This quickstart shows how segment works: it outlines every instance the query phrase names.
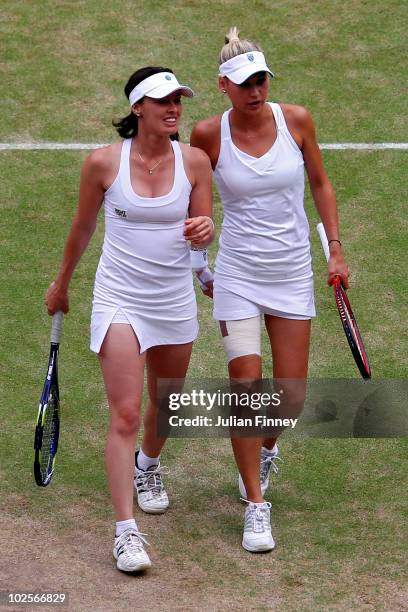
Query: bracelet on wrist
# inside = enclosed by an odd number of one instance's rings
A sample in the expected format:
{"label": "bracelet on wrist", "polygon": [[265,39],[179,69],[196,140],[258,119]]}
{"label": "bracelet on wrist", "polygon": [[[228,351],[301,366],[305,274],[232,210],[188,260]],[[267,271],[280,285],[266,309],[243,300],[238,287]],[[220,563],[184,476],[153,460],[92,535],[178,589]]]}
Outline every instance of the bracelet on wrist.
{"label": "bracelet on wrist", "polygon": [[332,242],[337,242],[341,247],[342,245],[342,244],[340,240],[336,239],[332,239],[328,241],[329,246]]}

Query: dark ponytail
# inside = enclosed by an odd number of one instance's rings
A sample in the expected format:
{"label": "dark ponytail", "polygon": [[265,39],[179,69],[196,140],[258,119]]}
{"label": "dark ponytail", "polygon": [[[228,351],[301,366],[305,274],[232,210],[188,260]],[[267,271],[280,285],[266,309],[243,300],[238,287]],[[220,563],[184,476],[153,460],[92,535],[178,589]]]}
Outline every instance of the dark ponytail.
{"label": "dark ponytail", "polygon": [[[169,72],[174,74],[172,70],[168,68],[158,67],[144,67],[132,74],[127,83],[124,89],[125,94],[128,99],[131,92],[141,81],[155,74],[162,72]],[[118,121],[112,120],[112,124],[116,129],[119,135],[123,138],[131,138],[137,135],[138,131],[138,117],[132,112]],[[179,135],[178,132],[170,136],[170,140],[179,140]]]}
{"label": "dark ponytail", "polygon": [[136,135],[138,131],[138,123],[137,116],[132,112],[124,118],[117,120],[119,121],[112,120],[112,124],[116,129],[119,135],[123,138],[130,138]]}

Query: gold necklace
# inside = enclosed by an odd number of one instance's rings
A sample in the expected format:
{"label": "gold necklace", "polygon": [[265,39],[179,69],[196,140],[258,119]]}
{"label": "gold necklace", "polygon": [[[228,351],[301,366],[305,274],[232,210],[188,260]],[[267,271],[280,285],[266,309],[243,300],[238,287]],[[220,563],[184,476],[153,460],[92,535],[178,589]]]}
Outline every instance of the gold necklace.
{"label": "gold necklace", "polygon": [[138,150],[137,148],[136,150],[140,159],[145,165],[147,168],[149,176],[150,175],[152,175],[154,170],[158,167],[161,162],[163,161],[164,157],[163,157],[156,162],[151,168],[148,168],[147,164]]}

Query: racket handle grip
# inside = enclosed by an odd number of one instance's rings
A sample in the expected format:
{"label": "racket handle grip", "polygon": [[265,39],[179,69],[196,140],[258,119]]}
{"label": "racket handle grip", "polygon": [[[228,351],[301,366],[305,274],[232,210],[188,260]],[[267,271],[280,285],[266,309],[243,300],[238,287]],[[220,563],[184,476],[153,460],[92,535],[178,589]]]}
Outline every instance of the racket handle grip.
{"label": "racket handle grip", "polygon": [[61,330],[62,326],[63,312],[64,311],[60,310],[53,315],[52,320],[51,339],[51,343],[59,343],[60,339]]}
{"label": "racket handle grip", "polygon": [[324,252],[327,262],[329,259],[330,255],[329,246],[328,242],[323,223],[319,223],[316,228],[320,238]]}

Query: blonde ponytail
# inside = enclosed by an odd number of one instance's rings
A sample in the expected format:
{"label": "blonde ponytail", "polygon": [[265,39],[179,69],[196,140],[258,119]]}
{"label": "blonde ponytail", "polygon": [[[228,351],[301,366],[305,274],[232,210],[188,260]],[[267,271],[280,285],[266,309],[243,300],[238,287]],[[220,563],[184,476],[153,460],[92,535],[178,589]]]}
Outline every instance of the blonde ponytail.
{"label": "blonde ponytail", "polygon": [[221,50],[219,57],[219,65],[238,55],[252,51],[262,51],[262,49],[254,42],[244,39],[239,39],[239,30],[235,26],[230,28],[225,37],[225,43]]}

